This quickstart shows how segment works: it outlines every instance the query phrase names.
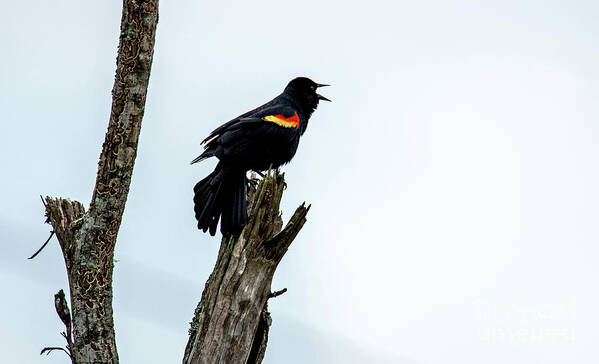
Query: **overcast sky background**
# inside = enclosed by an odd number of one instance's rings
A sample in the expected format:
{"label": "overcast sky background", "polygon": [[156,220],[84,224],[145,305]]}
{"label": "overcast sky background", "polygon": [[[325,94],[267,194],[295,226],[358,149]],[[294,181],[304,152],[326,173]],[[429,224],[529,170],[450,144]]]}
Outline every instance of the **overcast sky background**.
{"label": "overcast sky background", "polygon": [[[284,219],[304,200],[312,204],[307,223],[278,268],[272,289],[289,288],[286,294],[270,302],[273,322],[265,363],[399,363],[414,364],[597,363],[599,222],[599,4],[595,1],[297,1],[161,1],[154,61],[133,181],[115,254],[114,301],[118,350],[122,363],[180,363],[187,338],[188,323],[215,261],[219,240],[195,230],[191,187],[214,168],[214,160],[190,167],[189,161],[201,152],[200,142],[214,127],[276,96],[290,79],[302,74],[332,86],[322,92],[335,102],[322,104],[313,117],[293,162],[285,168],[288,186],[282,206]],[[48,236],[39,195],[68,197],[89,204],[110,107],[121,11],[121,1],[32,1],[0,0],[0,162],[2,174],[0,181],[0,335],[2,363],[65,363],[64,353],[39,357],[41,347],[65,344],[59,334],[64,328],[53,308],[53,294],[67,285],[63,259],[55,239],[34,261],[25,260]]]}

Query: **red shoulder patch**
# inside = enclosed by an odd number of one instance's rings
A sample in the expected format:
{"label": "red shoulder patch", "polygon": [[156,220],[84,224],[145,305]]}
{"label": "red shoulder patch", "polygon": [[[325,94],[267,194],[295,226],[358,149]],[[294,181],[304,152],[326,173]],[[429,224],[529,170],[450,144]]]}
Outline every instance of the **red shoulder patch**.
{"label": "red shoulder patch", "polygon": [[263,118],[266,121],[273,122],[281,126],[289,128],[290,127],[299,128],[300,120],[299,121],[299,117],[296,112],[294,115],[287,117],[282,114],[274,115],[270,115]]}

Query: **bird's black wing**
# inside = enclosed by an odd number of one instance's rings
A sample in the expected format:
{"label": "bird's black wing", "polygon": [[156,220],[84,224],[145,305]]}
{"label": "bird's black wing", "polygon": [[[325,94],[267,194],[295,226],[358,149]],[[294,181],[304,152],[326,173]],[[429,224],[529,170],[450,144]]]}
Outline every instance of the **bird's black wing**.
{"label": "bird's black wing", "polygon": [[220,126],[211,132],[202,142],[203,145],[215,137],[221,134],[226,130],[233,125],[238,123],[241,119],[257,115],[261,113],[261,111],[270,109],[276,104],[279,96],[272,100],[256,108],[236,117]]}
{"label": "bird's black wing", "polygon": [[255,148],[263,147],[264,143],[270,141],[291,141],[299,131],[300,119],[295,109],[290,106],[278,104],[272,105],[266,104],[261,107],[251,111],[218,127],[203,142],[205,151],[191,162],[192,164],[213,156],[227,159],[243,153],[251,152]]}

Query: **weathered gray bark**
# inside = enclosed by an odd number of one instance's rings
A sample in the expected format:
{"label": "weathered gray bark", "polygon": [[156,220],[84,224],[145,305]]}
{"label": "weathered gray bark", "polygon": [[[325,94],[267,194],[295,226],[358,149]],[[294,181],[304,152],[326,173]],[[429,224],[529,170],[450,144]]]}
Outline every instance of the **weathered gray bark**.
{"label": "weathered gray bark", "polygon": [[[112,93],[113,97],[109,124],[99,162],[97,178],[89,209],[86,213],[81,203],[67,199],[46,197],[46,216],[58,238],[65,260],[69,282],[72,313],[71,317],[73,341],[69,346],[73,363],[119,363],[115,340],[112,307],[112,295],[113,253],[128,193],[136,155],[153,55],[156,26],[158,21],[158,0],[123,0],[123,7],[116,75]],[[61,310],[69,310],[65,302]]]}
{"label": "weathered gray bark", "polygon": [[223,237],[215,268],[207,282],[191,324],[190,335],[183,360],[183,364],[250,363],[260,363],[264,356],[270,323],[270,316],[267,310],[267,301],[271,295],[271,283],[276,267],[305,222],[309,208],[303,204],[298,207],[285,228],[281,231],[283,223],[279,211],[279,207],[285,184],[283,175],[276,170],[266,176],[259,184],[256,190],[251,192],[248,197],[250,214],[248,223],[239,237]]}

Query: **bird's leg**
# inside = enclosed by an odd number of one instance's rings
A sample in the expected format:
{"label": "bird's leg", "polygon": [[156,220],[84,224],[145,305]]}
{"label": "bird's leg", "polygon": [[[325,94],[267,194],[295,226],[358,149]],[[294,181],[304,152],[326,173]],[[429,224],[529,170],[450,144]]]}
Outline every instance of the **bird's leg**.
{"label": "bird's leg", "polygon": [[251,172],[250,177],[246,179],[247,181],[247,188],[255,190],[257,187],[259,180],[256,176],[255,173]]}
{"label": "bird's leg", "polygon": [[250,189],[256,189],[259,180],[254,178],[250,178],[248,179],[247,180],[247,188]]}
{"label": "bird's leg", "polygon": [[248,179],[248,188],[252,188],[254,189],[256,188],[259,181],[259,180],[260,179],[256,178],[256,174],[257,174],[264,179],[265,175],[259,171],[253,170],[252,170],[249,178]]}
{"label": "bird's leg", "polygon": [[[263,172],[257,171],[252,171],[254,172],[261,176],[264,180],[265,177],[265,174],[261,173]],[[285,189],[287,188],[287,184],[284,180],[283,182],[283,188]],[[277,171],[279,170],[277,167]],[[257,182],[257,179],[256,180]]]}

